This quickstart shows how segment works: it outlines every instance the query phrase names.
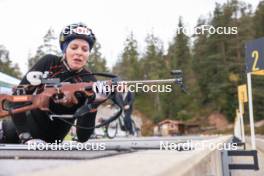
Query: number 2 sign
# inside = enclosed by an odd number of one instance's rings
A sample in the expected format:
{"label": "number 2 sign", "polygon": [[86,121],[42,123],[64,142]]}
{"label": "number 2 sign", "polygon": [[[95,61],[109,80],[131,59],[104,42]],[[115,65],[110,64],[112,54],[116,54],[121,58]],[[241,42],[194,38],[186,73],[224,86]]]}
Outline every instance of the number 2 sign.
{"label": "number 2 sign", "polygon": [[252,72],[256,72],[264,69],[264,37],[262,38],[261,38],[247,42],[246,45],[246,69],[247,73]]}

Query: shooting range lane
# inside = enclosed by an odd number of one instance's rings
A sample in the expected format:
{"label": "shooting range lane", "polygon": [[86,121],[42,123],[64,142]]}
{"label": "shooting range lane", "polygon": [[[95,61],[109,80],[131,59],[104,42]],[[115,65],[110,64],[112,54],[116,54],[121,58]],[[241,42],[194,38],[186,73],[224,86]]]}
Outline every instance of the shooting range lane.
{"label": "shooting range lane", "polygon": [[[25,146],[20,145],[17,149],[14,145],[6,145],[6,149],[3,151],[3,145],[0,151],[0,162],[1,166],[0,175],[39,175],[72,175],[73,173],[78,175],[87,174],[87,169],[89,169],[89,173],[95,175],[110,174],[119,175],[128,174],[141,175],[146,172],[149,175],[168,173],[173,173],[176,171],[184,173],[196,166],[202,164],[199,162],[208,156],[212,158],[207,161],[219,160],[213,157],[219,157],[213,151],[198,149],[190,149],[185,151],[171,150],[160,150],[160,141],[171,143],[183,143],[189,140],[200,143],[214,143],[223,142],[230,138],[230,136],[179,136],[175,137],[152,137],[130,138],[119,138],[111,140],[106,139],[96,140],[89,140],[90,143],[105,143],[106,150],[102,151],[78,151],[74,150],[70,151],[31,151],[25,150]],[[202,162],[204,166],[201,168],[211,168],[218,172],[217,165],[215,163],[213,167],[207,162]],[[125,168],[126,163],[130,163],[130,171],[125,174],[125,170],[119,168]],[[190,163],[188,167],[182,168],[180,163],[186,162]],[[6,159],[7,153],[9,153],[11,159]],[[20,159],[24,157],[29,159]],[[119,172],[110,172],[114,170]]]}
{"label": "shooting range lane", "polygon": [[[205,138],[197,136],[192,136],[184,137],[164,137],[163,138],[157,137],[126,138],[106,139],[99,139],[90,140],[83,144],[75,142],[64,142],[60,145],[54,146],[56,145],[41,145],[37,148],[34,147],[34,145],[10,144],[0,144],[0,159],[77,159],[92,159],[126,153],[133,152],[137,150],[143,150],[160,149],[160,142],[168,142],[168,144],[187,144],[188,141],[192,140],[194,141],[205,140]],[[207,140],[215,138],[214,136],[205,137]],[[185,150],[193,150],[195,149],[190,147]],[[100,148],[101,145],[104,148]],[[180,147],[179,150],[183,150]],[[62,145],[64,147],[62,150]]]}

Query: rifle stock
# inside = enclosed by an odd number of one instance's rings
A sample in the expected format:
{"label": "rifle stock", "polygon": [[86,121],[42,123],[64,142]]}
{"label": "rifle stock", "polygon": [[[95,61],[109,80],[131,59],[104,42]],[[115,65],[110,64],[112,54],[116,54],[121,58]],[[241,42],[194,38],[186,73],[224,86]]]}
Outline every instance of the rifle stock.
{"label": "rifle stock", "polygon": [[[85,95],[89,97],[94,95],[94,93],[92,89],[93,83],[94,82],[81,82],[83,83],[63,84],[59,86],[49,87],[44,88],[44,89],[41,93],[34,95],[14,95],[0,94],[0,118],[1,118],[14,114],[25,112],[30,110],[37,109],[37,108],[44,111],[50,111],[49,106],[50,101],[52,98],[55,103],[66,104],[77,104],[78,102],[77,98],[75,97],[75,93],[77,92],[81,92],[85,94]],[[27,104],[20,107],[15,107],[18,105],[22,103],[29,103],[31,104]],[[12,104],[16,106],[10,107],[6,107],[5,105],[8,104]]]}

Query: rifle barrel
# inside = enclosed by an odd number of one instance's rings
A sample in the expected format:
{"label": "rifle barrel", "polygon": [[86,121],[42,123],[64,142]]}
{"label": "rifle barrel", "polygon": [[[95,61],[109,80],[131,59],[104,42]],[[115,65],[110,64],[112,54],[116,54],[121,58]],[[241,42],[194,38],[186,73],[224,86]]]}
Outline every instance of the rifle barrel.
{"label": "rifle barrel", "polygon": [[134,84],[138,83],[147,84],[153,84],[157,83],[155,84],[160,83],[158,84],[167,83],[172,83],[178,80],[179,79],[161,79],[157,80],[137,80],[129,81],[131,80],[127,81],[119,81],[116,83],[121,84],[123,83],[128,84]]}

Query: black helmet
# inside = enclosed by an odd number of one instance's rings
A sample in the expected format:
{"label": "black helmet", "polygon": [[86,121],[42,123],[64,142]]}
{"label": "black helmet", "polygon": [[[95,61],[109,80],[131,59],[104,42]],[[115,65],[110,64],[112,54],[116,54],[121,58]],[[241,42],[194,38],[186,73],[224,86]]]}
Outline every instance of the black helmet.
{"label": "black helmet", "polygon": [[81,23],[73,23],[75,24],[71,24],[63,28],[63,30],[61,31],[59,39],[60,45],[61,50],[63,50],[63,44],[66,42],[68,42],[74,39],[82,39],[87,41],[89,45],[90,50],[91,50],[94,44],[96,39],[95,36],[90,28],[88,28],[85,24]]}

